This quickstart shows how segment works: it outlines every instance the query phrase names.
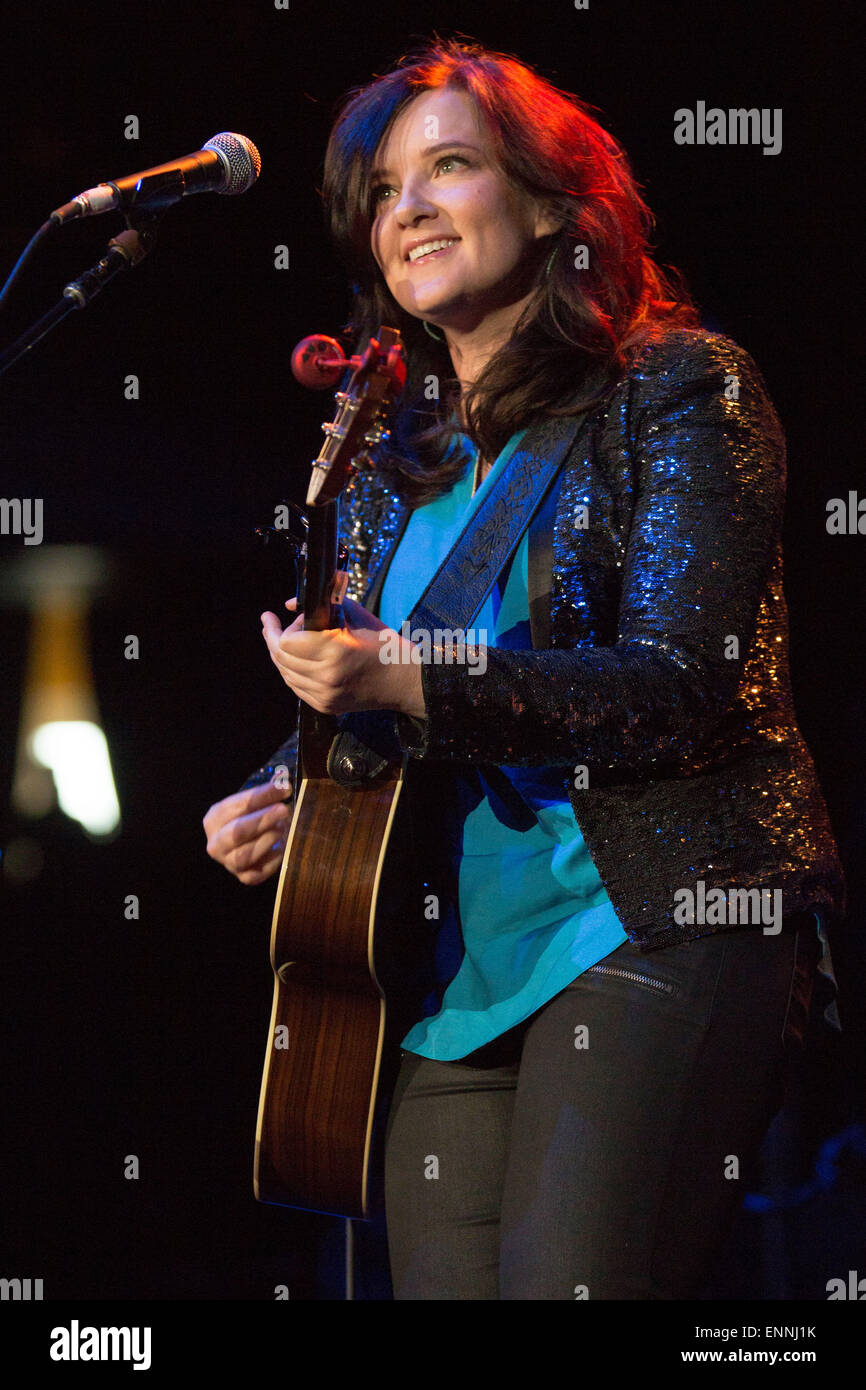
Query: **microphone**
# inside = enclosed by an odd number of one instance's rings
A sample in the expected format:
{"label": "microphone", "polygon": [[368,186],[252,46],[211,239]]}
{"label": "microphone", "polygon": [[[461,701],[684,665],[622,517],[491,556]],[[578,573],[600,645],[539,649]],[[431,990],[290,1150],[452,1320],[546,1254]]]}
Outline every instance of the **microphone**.
{"label": "microphone", "polygon": [[117,180],[102,183],[85,191],[50,214],[50,222],[59,225],[80,217],[96,215],[118,208],[146,207],[152,209],[168,206],[190,194],[210,191],[231,195],[246,192],[260,175],[261,159],[256,146],[244,136],[222,131],[210,139],[200,150],[181,158]]}

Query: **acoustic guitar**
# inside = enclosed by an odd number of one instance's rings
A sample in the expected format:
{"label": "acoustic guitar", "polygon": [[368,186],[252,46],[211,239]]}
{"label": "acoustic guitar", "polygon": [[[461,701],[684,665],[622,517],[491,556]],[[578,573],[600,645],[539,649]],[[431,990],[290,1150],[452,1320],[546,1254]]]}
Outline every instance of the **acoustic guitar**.
{"label": "acoustic guitar", "polygon": [[[369,1219],[371,1140],[385,1033],[386,1005],[376,957],[385,857],[403,784],[406,760],[388,766],[361,786],[343,786],[328,775],[328,755],[340,725],[301,702],[294,809],[279,879],[271,936],[274,995],[257,1122],[254,1187],[257,1200],[360,1219]],[[365,448],[383,437],[383,419],[405,383],[405,369],[399,332],[383,326],[361,356],[347,388],[335,394],[338,408],[314,465],[306,502],[307,530],[303,585],[303,626],[318,631],[340,625],[345,576],[337,567],[337,500],[354,466],[371,463]]]}

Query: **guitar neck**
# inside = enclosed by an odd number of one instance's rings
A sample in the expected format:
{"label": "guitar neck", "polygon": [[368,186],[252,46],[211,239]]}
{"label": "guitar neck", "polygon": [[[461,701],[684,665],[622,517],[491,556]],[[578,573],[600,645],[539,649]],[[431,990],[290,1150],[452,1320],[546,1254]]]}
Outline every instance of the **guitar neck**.
{"label": "guitar neck", "polygon": [[[399,331],[382,325],[378,338],[371,338],[357,364],[346,390],[336,392],[337,412],[335,420],[324,425],[325,440],[314,464],[307,495],[307,529],[303,600],[303,625],[306,630],[323,631],[344,626],[341,604],[345,585],[345,575],[338,582],[337,505],[349,472],[362,460],[372,467],[366,447],[381,442],[388,434],[383,428],[384,413],[405,383],[406,372]],[[335,717],[320,714],[301,701],[299,715],[299,761],[306,777],[325,776],[328,751],[339,726]]]}
{"label": "guitar neck", "polygon": [[304,629],[320,631],[340,626],[339,606],[332,602],[337,571],[337,502],[330,502],[322,506],[311,508],[308,515],[307,550],[304,578]]}
{"label": "guitar neck", "polygon": [[[309,509],[303,587],[304,630],[321,631],[342,626],[341,609],[333,600],[337,569],[337,501]],[[329,749],[339,727],[334,717],[320,713],[300,700],[299,705],[299,732],[298,757],[303,777],[325,777]]]}

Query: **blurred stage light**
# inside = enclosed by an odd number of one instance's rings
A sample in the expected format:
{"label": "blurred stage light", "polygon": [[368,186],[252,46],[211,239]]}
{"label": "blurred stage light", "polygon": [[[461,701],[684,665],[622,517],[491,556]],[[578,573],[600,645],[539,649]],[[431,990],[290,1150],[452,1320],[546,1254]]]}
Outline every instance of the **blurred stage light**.
{"label": "blurred stage light", "polygon": [[102,836],[112,833],[120,823],[120,812],[111,769],[107,740],[102,730],[93,722],[77,720],[64,720],[41,724],[30,734],[30,747],[37,761],[52,772],[60,807],[67,815],[78,820],[93,836]]}
{"label": "blurred stage light", "polygon": [[14,809],[25,818],[39,818],[57,805],[95,838],[114,835],[121,821],[107,740],[101,727],[87,643],[87,615],[91,598],[106,576],[106,564],[97,550],[77,546],[58,546],[24,554],[4,577],[4,593],[28,604],[32,615],[12,800]]}

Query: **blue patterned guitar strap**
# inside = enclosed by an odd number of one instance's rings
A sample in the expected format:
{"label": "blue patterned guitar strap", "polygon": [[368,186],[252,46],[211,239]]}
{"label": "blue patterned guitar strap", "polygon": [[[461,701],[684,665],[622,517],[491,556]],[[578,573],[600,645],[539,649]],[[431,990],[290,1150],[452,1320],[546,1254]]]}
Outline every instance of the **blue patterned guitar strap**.
{"label": "blue patterned guitar strap", "polygon": [[408,618],[410,628],[424,631],[465,629],[480,609],[506,565],[510,562],[574,443],[585,414],[569,418],[544,419],[532,425],[472,517],[469,526],[460,533]]}
{"label": "blue patterned guitar strap", "polygon": [[[586,417],[587,412],[573,417],[545,418],[531,426],[464,530],[460,533],[407,619],[409,631],[430,633],[465,631],[515,553],[524,534],[543,505]],[[334,740],[328,762],[329,775],[345,785],[358,784],[373,778],[399,753],[392,716],[383,711],[364,711],[340,717],[341,731]],[[363,598],[364,606],[372,609],[378,598],[391,559],[402,538],[409,513],[405,514],[391,547]],[[552,514],[545,522],[552,529]]]}

